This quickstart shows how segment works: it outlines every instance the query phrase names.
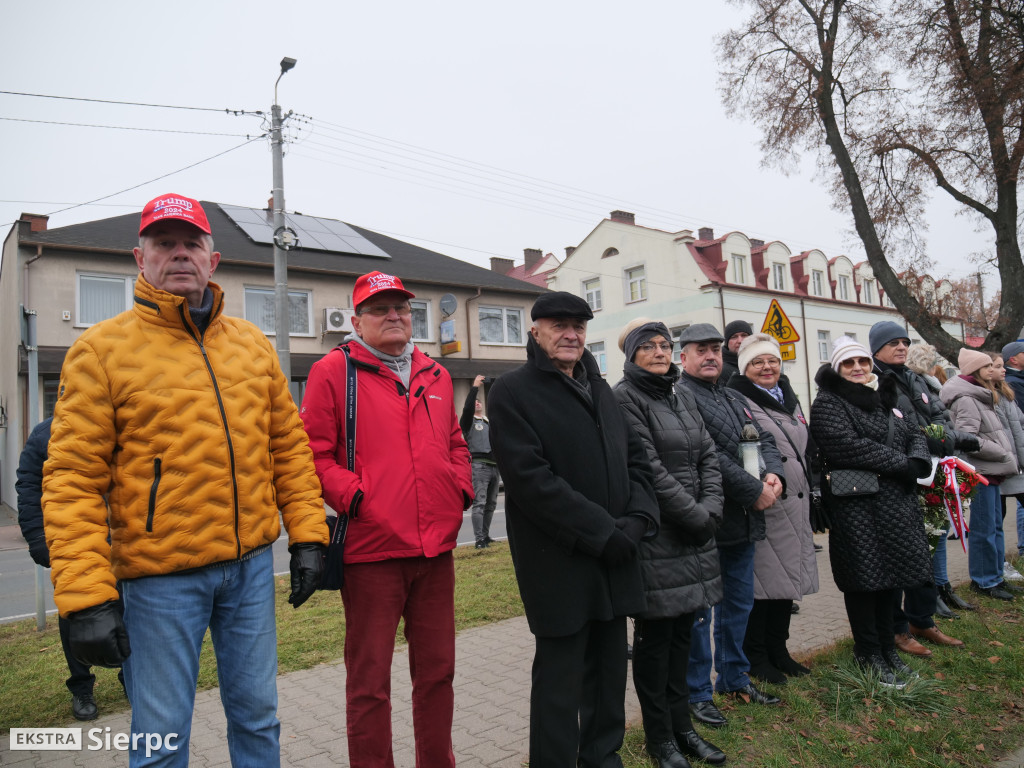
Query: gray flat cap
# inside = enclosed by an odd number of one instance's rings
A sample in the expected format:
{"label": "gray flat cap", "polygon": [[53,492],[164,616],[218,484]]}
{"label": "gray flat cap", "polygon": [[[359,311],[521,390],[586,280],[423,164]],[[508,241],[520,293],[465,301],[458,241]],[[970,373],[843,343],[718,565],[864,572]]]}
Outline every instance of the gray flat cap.
{"label": "gray flat cap", "polygon": [[690,326],[683,331],[680,335],[678,341],[681,346],[691,343],[712,342],[723,342],[724,338],[720,332],[710,323],[699,323]]}

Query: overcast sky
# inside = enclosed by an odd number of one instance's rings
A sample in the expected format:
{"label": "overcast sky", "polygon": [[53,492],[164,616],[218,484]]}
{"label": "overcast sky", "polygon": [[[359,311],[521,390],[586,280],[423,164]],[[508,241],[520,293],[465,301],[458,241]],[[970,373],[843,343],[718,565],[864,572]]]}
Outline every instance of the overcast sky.
{"label": "overcast sky", "polygon": [[[736,9],[721,2],[566,0],[524,0],[504,6],[478,2],[221,2],[195,3],[81,2],[4,2],[5,40],[0,52],[0,91],[269,113],[282,56],[294,57],[299,64],[279,81],[278,100],[290,117],[283,175],[287,210],[347,221],[485,266],[492,254],[521,261],[526,246],[562,256],[615,207],[637,213],[636,223],[668,230],[712,226],[718,235],[735,229],[765,240],[782,240],[796,252],[813,247],[863,260],[848,214],[834,212],[810,157],[792,176],[761,168],[756,121],[726,112],[718,95],[714,37],[741,19]],[[272,170],[269,140],[246,141],[266,132],[269,122],[256,115],[116,105],[0,94],[1,218],[4,233],[21,212],[52,213],[50,228],[141,210],[148,199],[170,191],[237,206],[264,207],[271,192]],[[965,254],[985,248],[985,237],[944,202],[933,208],[930,241],[939,273],[959,277],[974,271]],[[24,120],[116,126],[135,130],[57,125]],[[100,204],[57,210],[112,194]]]}

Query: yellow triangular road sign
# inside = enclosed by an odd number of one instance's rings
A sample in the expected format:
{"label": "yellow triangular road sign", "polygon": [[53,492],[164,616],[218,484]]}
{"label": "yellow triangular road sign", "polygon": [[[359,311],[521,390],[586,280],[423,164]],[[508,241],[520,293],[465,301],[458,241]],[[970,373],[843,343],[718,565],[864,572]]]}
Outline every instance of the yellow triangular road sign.
{"label": "yellow triangular road sign", "polygon": [[792,343],[800,340],[800,336],[776,299],[773,299],[760,331],[775,338],[781,343]]}

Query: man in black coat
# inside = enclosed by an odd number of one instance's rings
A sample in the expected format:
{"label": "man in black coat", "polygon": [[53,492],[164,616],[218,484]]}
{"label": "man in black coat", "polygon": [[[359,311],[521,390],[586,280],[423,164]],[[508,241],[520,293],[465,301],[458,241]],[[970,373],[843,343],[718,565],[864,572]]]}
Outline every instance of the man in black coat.
{"label": "man in black coat", "polygon": [[636,547],[641,539],[657,534],[659,519],[650,466],[640,439],[626,426],[616,400],[585,345],[587,321],[594,316],[585,300],[564,291],[542,295],[534,304],[526,364],[498,379],[491,389],[488,406],[492,448],[505,484],[507,530],[520,591],[536,648],[531,677],[530,768],[563,768],[574,765],[605,768],[623,765],[617,753],[622,744],[625,725],[624,703],[627,665],[626,616],[644,610],[645,602]]}
{"label": "man in black coat", "polygon": [[[684,330],[679,339],[683,372],[676,386],[692,393],[706,427],[716,445],[725,493],[723,521],[716,534],[725,598],[714,608],[716,690],[723,693],[734,693],[747,702],[769,705],[779,704],[780,699],[757,689],[749,678],[749,663],[743,651],[748,618],[754,603],[753,571],[755,542],[765,538],[765,511],[783,494],[785,475],[781,457],[772,435],[758,427],[744,395],[724,387],[721,378],[723,337],[712,324],[698,323]],[[712,663],[710,637],[711,611],[705,610],[696,614],[691,646],[691,661],[688,679],[692,714],[697,720],[714,727],[724,726],[727,720],[713,703],[710,676]],[[747,472],[740,457],[741,432],[748,422],[756,430],[764,467],[757,477]]]}
{"label": "man in black coat", "polygon": [[722,368],[717,382],[726,387],[733,373],[743,373],[738,371],[738,353],[739,347],[743,340],[753,334],[753,329],[749,322],[741,320],[733,320],[725,326],[724,335],[725,343],[722,349]]}

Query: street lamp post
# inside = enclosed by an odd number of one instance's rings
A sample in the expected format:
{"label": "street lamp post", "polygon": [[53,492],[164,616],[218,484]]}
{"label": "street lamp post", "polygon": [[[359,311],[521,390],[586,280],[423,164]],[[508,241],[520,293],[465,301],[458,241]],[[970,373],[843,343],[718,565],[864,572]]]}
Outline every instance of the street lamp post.
{"label": "street lamp post", "polygon": [[283,187],[283,150],[282,127],[284,121],[291,113],[283,117],[277,99],[277,85],[284,74],[295,66],[296,60],[285,56],[280,63],[280,74],[275,83],[274,101],[272,111],[273,202],[275,305],[275,322],[276,348],[282,370],[290,386],[291,380],[290,351],[290,321],[288,297],[287,264],[287,250],[291,245],[291,241],[286,232],[284,213],[285,205]]}

